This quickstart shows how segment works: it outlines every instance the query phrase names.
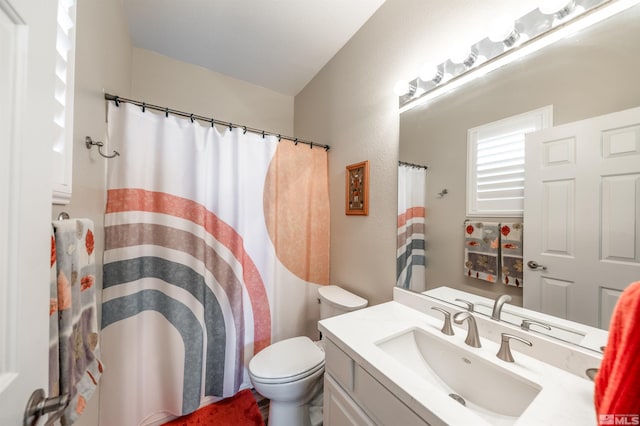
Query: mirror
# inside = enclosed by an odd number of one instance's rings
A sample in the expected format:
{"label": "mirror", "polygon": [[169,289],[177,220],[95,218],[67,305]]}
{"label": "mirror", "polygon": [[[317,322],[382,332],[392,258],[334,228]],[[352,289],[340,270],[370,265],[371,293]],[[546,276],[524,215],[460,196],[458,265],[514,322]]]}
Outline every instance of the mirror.
{"label": "mirror", "polygon": [[[412,289],[421,292],[445,286],[494,300],[499,294],[508,294],[513,297],[509,303],[518,306],[523,304],[523,289],[469,278],[463,275],[463,249],[466,194],[466,162],[467,130],[481,125],[548,105],[553,105],[554,125],[560,125],[640,105],[640,86],[636,83],[640,61],[640,4],[593,26],[469,83],[442,97],[400,114],[399,161],[428,165],[426,181],[426,278],[424,288]],[[513,222],[513,218],[491,218],[491,221],[504,221]]]}

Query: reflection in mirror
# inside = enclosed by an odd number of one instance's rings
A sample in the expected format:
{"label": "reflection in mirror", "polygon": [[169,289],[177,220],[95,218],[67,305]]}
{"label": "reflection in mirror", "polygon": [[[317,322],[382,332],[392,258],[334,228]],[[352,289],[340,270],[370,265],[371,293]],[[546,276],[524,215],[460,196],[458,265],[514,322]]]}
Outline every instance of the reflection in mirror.
{"label": "reflection in mirror", "polygon": [[[500,320],[515,326],[529,333],[540,334],[570,343],[601,353],[607,342],[608,333],[604,330],[520,307],[505,303],[501,308]],[[473,294],[447,287],[439,287],[427,291],[423,294],[455,306],[460,309],[473,310],[474,314],[492,317],[493,309],[496,301]]]}
{"label": "reflection in mirror", "polygon": [[[553,105],[553,121],[556,126],[638,106],[640,102],[640,85],[636,84],[640,63],[640,4],[631,8],[596,25],[470,83],[428,104],[422,105],[400,115],[400,137],[399,160],[429,165],[426,188],[425,270],[425,291],[446,286],[488,299],[491,303],[501,294],[510,294],[513,300],[505,306],[506,312],[528,303],[522,289],[473,279],[463,275],[463,250],[466,192],[466,164],[467,130],[491,122],[548,105]],[[603,306],[580,306],[567,302],[562,320],[574,320],[574,312],[579,309],[600,312]],[[580,294],[579,283],[567,283],[566,293]],[[600,229],[583,229],[576,227],[575,233],[593,233],[595,242]],[[626,262],[637,267],[640,277],[640,258]],[[597,286],[606,288],[609,277],[603,277]],[[447,197],[437,197],[442,188],[448,188]],[[589,324],[607,329],[608,322]],[[527,245],[524,241],[525,263],[536,258],[526,259]],[[545,329],[531,325],[532,331],[541,332]],[[513,318],[516,325],[521,326],[521,318]],[[508,218],[490,218],[498,223]],[[526,229],[527,214],[525,210],[523,223]],[[576,340],[565,335],[566,340]],[[541,314],[549,314],[542,308]],[[600,295],[590,299],[599,300]],[[483,309],[481,302],[477,309]]]}
{"label": "reflection in mirror", "polygon": [[397,286],[403,288],[420,292],[425,290],[426,281],[425,276],[426,269],[425,260],[425,216],[426,176],[427,166],[404,162],[399,162],[398,169],[398,217],[397,228],[398,232],[397,247]]}

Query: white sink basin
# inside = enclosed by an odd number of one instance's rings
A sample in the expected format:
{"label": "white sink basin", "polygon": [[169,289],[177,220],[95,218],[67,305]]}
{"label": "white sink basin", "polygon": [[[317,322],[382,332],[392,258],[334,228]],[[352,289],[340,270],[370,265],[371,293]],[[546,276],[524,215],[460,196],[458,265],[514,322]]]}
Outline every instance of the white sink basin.
{"label": "white sink basin", "polygon": [[401,365],[440,388],[453,398],[478,414],[496,424],[513,424],[535,398],[541,390],[540,386],[472,353],[473,349],[467,350],[440,337],[418,328],[413,328],[377,342],[377,346],[398,361]]}

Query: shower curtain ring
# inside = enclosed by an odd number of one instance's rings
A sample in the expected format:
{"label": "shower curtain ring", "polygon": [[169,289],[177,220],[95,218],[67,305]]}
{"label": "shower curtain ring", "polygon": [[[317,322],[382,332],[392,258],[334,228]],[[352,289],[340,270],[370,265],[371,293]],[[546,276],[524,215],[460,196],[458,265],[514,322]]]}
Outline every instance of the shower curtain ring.
{"label": "shower curtain ring", "polygon": [[85,144],[87,149],[91,149],[93,145],[98,147],[98,151],[101,156],[105,158],[113,158],[120,155],[119,151],[114,150],[112,155],[108,155],[102,152],[102,148],[104,147],[104,143],[99,141],[96,142],[92,140],[91,136],[86,136],[85,139]]}

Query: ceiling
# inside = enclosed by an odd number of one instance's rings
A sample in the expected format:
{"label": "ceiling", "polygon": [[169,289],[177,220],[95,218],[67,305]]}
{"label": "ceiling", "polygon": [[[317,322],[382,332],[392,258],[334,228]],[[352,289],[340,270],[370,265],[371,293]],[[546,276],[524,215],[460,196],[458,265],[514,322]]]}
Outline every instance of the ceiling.
{"label": "ceiling", "polygon": [[140,48],[147,49],[178,60],[200,66],[286,95],[295,96],[346,43],[382,4],[385,0],[180,0],[124,0],[123,4],[133,45]]}

